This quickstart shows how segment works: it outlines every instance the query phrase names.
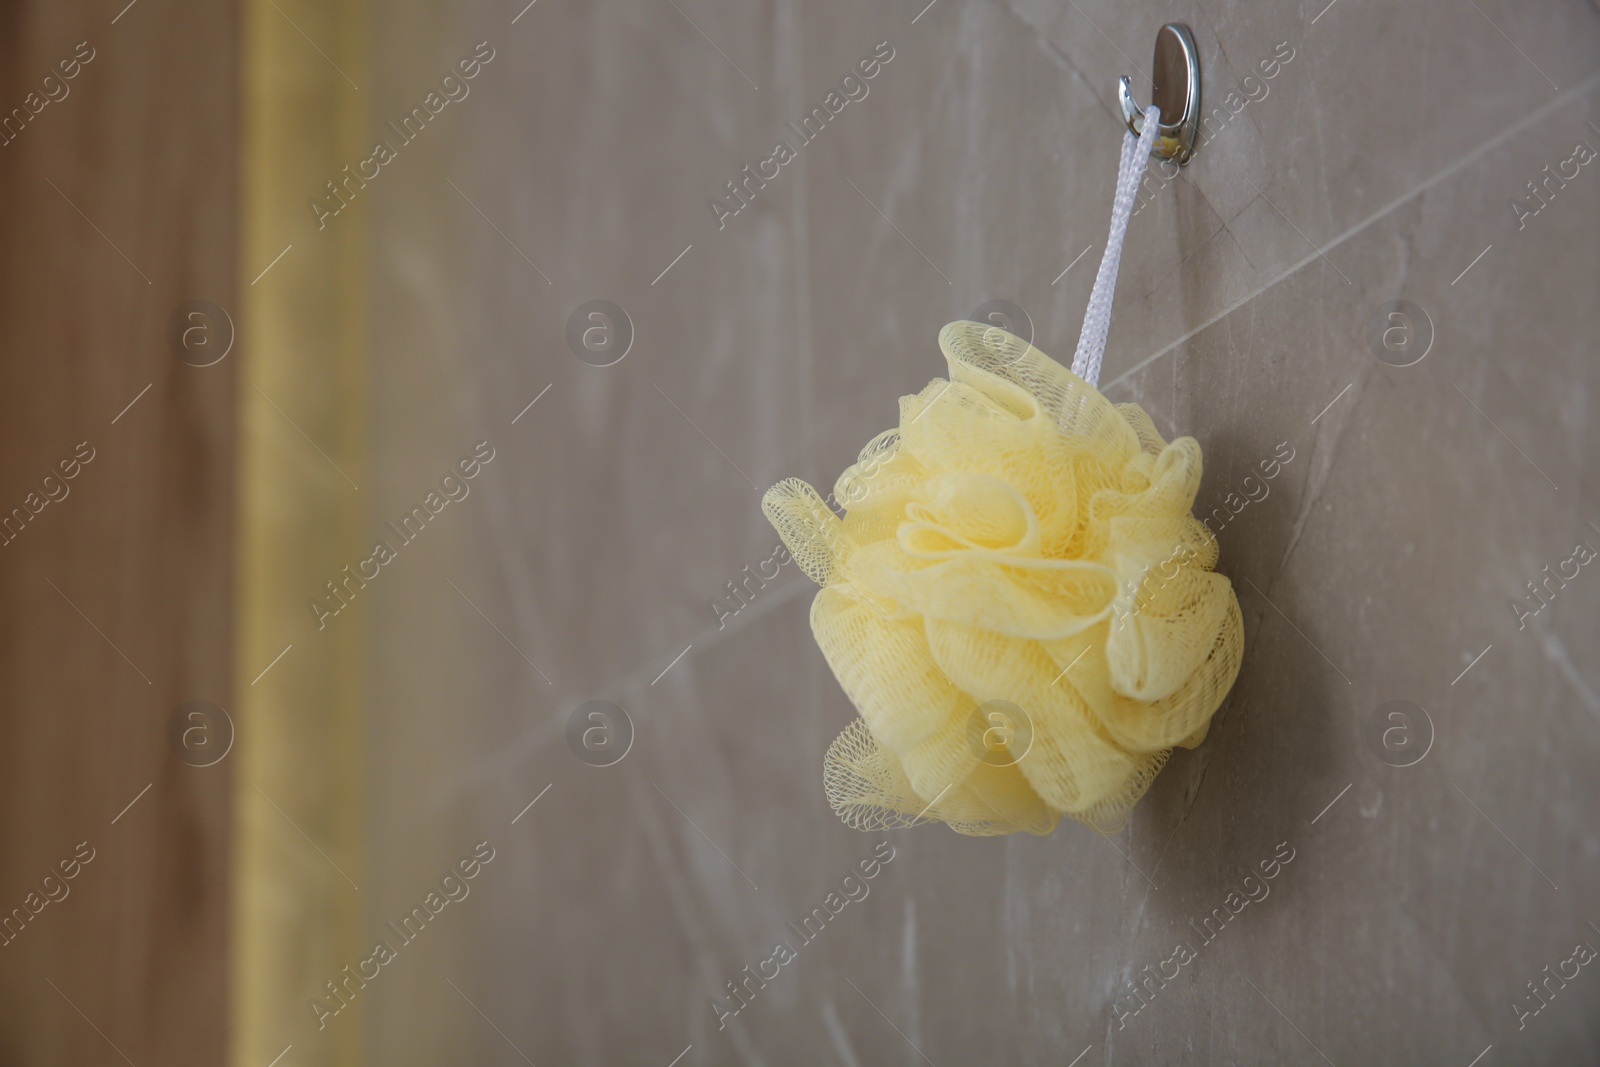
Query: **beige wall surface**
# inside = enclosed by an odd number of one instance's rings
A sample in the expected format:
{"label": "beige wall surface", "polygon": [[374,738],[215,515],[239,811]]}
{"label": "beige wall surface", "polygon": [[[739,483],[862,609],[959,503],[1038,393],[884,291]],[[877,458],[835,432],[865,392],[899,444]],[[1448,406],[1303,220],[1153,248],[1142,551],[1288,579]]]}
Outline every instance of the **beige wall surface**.
{"label": "beige wall surface", "polygon": [[[356,957],[309,959],[282,1039],[297,1063],[335,1062],[348,1027],[371,1064],[757,1064],[1578,1063],[1600,1056],[1600,976],[1587,969],[1535,1002],[1528,987],[1600,937],[1600,574],[1586,566],[1531,616],[1528,587],[1600,537],[1594,338],[1600,334],[1600,162],[1571,162],[1600,143],[1600,12],[1581,0],[1286,4],[897,0],[894,4],[498,1],[372,9],[363,93],[369,123],[327,158],[329,178],[388,141],[394,154],[326,226],[366,225],[370,339],[359,543],[388,539],[397,555],[329,624],[364,634],[358,946],[388,940],[396,954],[320,1031],[310,1001]],[[1044,838],[965,839],[935,825],[873,837],[845,829],[822,795],[822,752],[854,714],[809,635],[810,584],[790,566],[731,616],[728,584],[769,559],[778,540],[758,509],[762,489],[791,474],[826,487],[911,393],[942,373],[937,330],[997,298],[1025,308],[1044,351],[1070,357],[1106,231],[1118,150],[1117,75],[1145,94],[1154,33],[1169,19],[1194,28],[1211,119],[1199,154],[1172,180],[1153,175],[1127,240],[1103,387],[1206,449],[1200,513],[1222,508],[1221,561],[1246,615],[1245,666],[1201,749],[1175,754],[1123,833],[1105,840],[1073,823]],[[710,1006],[885,839],[894,860],[722,1030]],[[883,41],[893,59],[745,208],[720,222],[710,204]],[[618,704],[632,721],[632,747],[615,766],[587,766],[567,742],[572,713],[590,699]],[[626,310],[632,346],[614,366],[581,362],[566,340],[573,312],[601,298]],[[413,542],[387,532],[476,449],[492,457]],[[389,932],[452,866],[479,856],[473,880],[410,941]],[[1410,300],[1417,363],[1380,362],[1368,335],[1390,301]],[[1237,900],[1247,871],[1288,854],[1269,890],[1207,941],[1202,920]],[[1382,704],[1408,700],[1420,760],[1384,763]],[[464,59],[475,72],[412,138],[396,129]],[[1284,448],[1292,455],[1262,498],[1238,507],[1243,479]],[[1175,979],[1132,995],[1181,941],[1197,951]]]}

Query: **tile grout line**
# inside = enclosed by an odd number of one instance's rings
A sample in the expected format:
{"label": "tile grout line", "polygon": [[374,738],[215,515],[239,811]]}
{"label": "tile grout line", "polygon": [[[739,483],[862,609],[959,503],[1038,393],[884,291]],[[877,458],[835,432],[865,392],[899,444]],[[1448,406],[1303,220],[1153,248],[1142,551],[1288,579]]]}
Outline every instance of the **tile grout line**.
{"label": "tile grout line", "polygon": [[1137,363],[1102,386],[1102,393],[1120,384],[1296,273],[1328,251],[1335,249],[1416,197],[1454,176],[1528,127],[1537,123],[1565,104],[1600,84],[1600,74],[1596,74],[1521,117],[1492,138],[1482,142],[1470,152],[1337,236],[1252,292],[1229,305],[1199,325]]}
{"label": "tile grout line", "polygon": [[[496,769],[508,756],[518,762],[533,757],[558,738],[565,724],[552,721],[524,731],[465,769],[446,795],[453,796],[463,788],[500,772]],[[815,587],[808,579],[800,578],[757,602],[746,605],[755,613],[750,617],[752,625],[779,609],[791,600],[808,592],[815,593]],[[619,693],[636,690],[642,695],[651,687],[644,677],[659,658],[657,653],[645,658],[642,664],[596,684]],[[703,656],[735,637],[750,625],[718,627],[709,624],[696,633],[690,645],[701,648]],[[511,752],[519,746],[527,746],[526,751]]]}

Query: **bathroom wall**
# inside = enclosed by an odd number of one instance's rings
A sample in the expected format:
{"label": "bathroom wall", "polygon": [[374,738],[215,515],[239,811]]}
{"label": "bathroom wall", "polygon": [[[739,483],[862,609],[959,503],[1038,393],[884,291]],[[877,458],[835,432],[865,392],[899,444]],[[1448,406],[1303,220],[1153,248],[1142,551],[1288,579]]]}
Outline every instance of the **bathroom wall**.
{"label": "bathroom wall", "polygon": [[[1577,1063],[1600,1056],[1600,976],[1574,960],[1578,942],[1599,947],[1600,574],[1574,547],[1600,548],[1595,342],[1599,327],[1600,136],[1600,12],[1581,0],[1277,4],[902,0],[887,4],[495,1],[449,7],[409,2],[371,10],[370,129],[381,138],[483,42],[494,56],[361,193],[371,233],[368,529],[378,538],[483,441],[494,456],[354,606],[366,636],[363,942],[378,938],[483,841],[495,858],[356,997],[369,1063],[762,1064]],[[896,416],[896,400],[943,373],[937,330],[996,299],[1022,307],[1043,350],[1069,358],[1105,239],[1120,138],[1117,75],[1146,97],[1155,31],[1172,19],[1194,28],[1209,120],[1195,160],[1174,175],[1152,168],[1127,240],[1102,385],[1206,450],[1198,511],[1213,518],[1247,626],[1245,666],[1202,748],[1176,753],[1123,833],[1105,839],[1074,823],[1042,838],[965,839],[940,826],[867,836],[840,825],[821,790],[822,752],[853,715],[807,629],[812,585],[791,566],[735,601],[728,586],[770,565],[777,538],[758,510],[762,490],[788,475],[825,487]],[[869,56],[877,74],[735,214],[727,190]],[[626,711],[632,745],[609,767],[581,761],[568,725],[629,733],[578,708],[597,699]],[[881,848],[870,891],[803,946],[790,928]],[[711,1003],[784,940],[799,953],[723,1027]],[[294,1056],[323,1055],[310,1010]]]}

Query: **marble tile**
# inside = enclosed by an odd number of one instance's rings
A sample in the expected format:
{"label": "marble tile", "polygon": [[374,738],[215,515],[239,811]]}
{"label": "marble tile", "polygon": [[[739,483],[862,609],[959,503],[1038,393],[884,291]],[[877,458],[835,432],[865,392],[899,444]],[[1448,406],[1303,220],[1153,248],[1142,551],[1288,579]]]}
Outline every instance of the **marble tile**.
{"label": "marble tile", "polygon": [[[653,1063],[703,1064],[913,1063],[1449,1062],[1584,1062],[1600,1050],[1600,981],[1584,974],[1520,1031],[1511,1004],[1585,933],[1600,869],[1600,678],[1594,663],[1600,581],[1582,573],[1521,629],[1513,604],[1581,539],[1599,546],[1592,340],[1600,330],[1600,174],[1586,167],[1520,226],[1510,202],[1582,140],[1600,148],[1600,15],[1584,5],[1338,3],[1264,12],[1246,4],[976,3],[721,7],[537,4],[510,27],[499,8],[477,7],[500,51],[452,128],[373,201],[375,345],[388,363],[374,387],[376,523],[480,436],[500,449],[458,517],[372,609],[373,863],[386,882],[373,918],[480,835],[506,846],[425,969],[376,993],[368,1014],[379,1063],[438,1062],[447,1035],[476,1062]],[[1022,305],[1044,350],[1069,360],[1105,237],[1117,154],[1115,76],[1147,63],[1155,27],[1173,18],[1194,26],[1217,105],[1232,85],[1256,93],[1173,181],[1154,180],[1128,234],[1104,389],[1206,448],[1199,513],[1222,509],[1222,563],[1245,609],[1248,658],[1205,746],[1175,755],[1123,835],[1105,841],[1071,824],[1042,839],[969,840],[934,828],[890,835],[896,860],[723,1031],[710,1004],[878,840],[838,825],[821,794],[821,754],[852,713],[808,634],[809,583],[787,568],[726,619],[711,604],[777,544],[758,507],[761,488],[792,474],[824,487],[896,413],[895,400],[943,372],[936,331],[993,298]],[[895,58],[720,229],[709,204],[883,40]],[[382,99],[404,101],[416,73],[480,37],[461,18],[434,11],[382,38]],[[567,746],[567,717],[587,698],[616,701],[634,721],[634,749],[614,768],[586,767]],[[567,349],[567,317],[595,297],[626,308],[636,337],[620,364],[589,367]],[[1398,698],[1427,711],[1433,745],[1414,767],[1383,764],[1366,733],[1381,703]],[[1433,345],[1414,366],[1380,363],[1368,337],[1380,305],[1404,298],[1427,312]],[[1210,938],[1195,927],[1279,847],[1294,850],[1267,895]],[[1130,986],[1182,941],[1198,956],[1131,1016]],[[1229,496],[1281,446],[1293,450],[1267,494],[1234,513]],[[1294,51],[1260,93],[1243,82],[1283,41]]]}

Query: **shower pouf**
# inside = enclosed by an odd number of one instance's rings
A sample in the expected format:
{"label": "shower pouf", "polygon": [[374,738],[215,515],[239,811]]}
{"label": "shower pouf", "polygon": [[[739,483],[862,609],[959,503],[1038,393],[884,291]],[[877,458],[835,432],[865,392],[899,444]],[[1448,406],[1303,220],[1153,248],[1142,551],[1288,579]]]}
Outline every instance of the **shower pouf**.
{"label": "shower pouf", "polygon": [[899,426],[874,438],[839,478],[832,495],[842,517],[807,483],[789,478],[766,492],[762,507],[802,570],[821,586],[809,613],[815,640],[859,715],[828,749],[823,776],[830,804],[848,826],[870,831],[939,819],[963,834],[1049,833],[1064,815],[1106,832],[1122,825],[1175,746],[1196,747],[1238,673],[1244,644],[1241,614],[1229,580],[1213,571],[1219,553],[1214,535],[1191,514],[1201,475],[1201,447],[1189,436],[1165,442],[1141,406],[1112,403],[1092,386],[1024,340],[977,322],[955,322],[939,333],[950,375],[901,400]]}

